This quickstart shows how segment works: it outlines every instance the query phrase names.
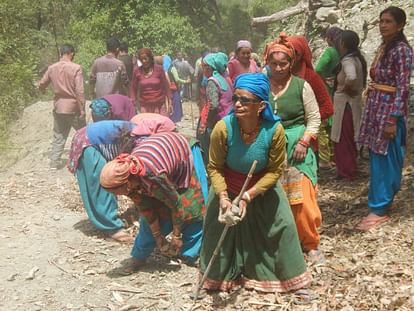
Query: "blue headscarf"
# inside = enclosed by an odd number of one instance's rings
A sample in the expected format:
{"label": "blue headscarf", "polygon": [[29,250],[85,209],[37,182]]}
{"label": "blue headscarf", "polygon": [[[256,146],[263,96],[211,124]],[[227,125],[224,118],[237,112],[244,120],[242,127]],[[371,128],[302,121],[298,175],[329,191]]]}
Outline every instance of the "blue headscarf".
{"label": "blue headscarf", "polygon": [[270,86],[269,80],[265,74],[261,73],[245,73],[239,75],[236,79],[234,83],[234,89],[240,89],[245,90],[253,94],[261,99],[266,103],[266,107],[262,112],[263,119],[268,120],[274,122],[279,122],[281,118],[274,114],[271,106],[269,102]]}
{"label": "blue headscarf", "polygon": [[163,55],[162,58],[163,56],[163,70],[166,72],[168,72],[172,64],[172,62],[171,58],[167,55]]}
{"label": "blue headscarf", "polygon": [[111,112],[111,106],[109,103],[109,102],[102,98],[97,98],[99,99],[94,99],[91,103],[89,107],[90,107],[92,115],[99,118],[104,118],[109,117],[109,116]]}
{"label": "blue headscarf", "polygon": [[213,71],[212,76],[217,79],[220,85],[220,87],[223,91],[227,91],[228,89],[228,85],[226,80],[223,75],[224,75],[227,67],[228,59],[227,55],[221,52],[216,52],[218,53],[213,53],[209,54],[203,58],[203,62],[209,66],[212,70]]}

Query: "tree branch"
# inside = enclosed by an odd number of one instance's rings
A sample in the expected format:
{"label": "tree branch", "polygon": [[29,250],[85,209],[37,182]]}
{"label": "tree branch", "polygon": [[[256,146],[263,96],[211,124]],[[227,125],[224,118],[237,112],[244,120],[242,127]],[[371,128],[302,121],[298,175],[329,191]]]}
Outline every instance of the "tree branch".
{"label": "tree branch", "polygon": [[309,8],[308,1],[303,0],[296,5],[285,9],[275,13],[269,16],[265,16],[252,18],[252,26],[256,26],[260,24],[267,24],[279,21],[285,18],[303,13]]}

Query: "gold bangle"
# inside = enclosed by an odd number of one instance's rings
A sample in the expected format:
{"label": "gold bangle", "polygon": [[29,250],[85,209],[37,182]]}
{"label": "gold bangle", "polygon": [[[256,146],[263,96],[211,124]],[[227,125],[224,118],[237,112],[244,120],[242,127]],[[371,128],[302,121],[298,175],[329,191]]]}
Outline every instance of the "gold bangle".
{"label": "gold bangle", "polygon": [[154,231],[156,232],[152,232],[152,235],[155,237],[157,237],[161,235],[161,232],[159,231]]}
{"label": "gold bangle", "polygon": [[[245,199],[249,204],[251,202],[251,198],[248,192],[247,191],[243,193],[242,199]],[[247,198],[244,198],[245,197]]]}

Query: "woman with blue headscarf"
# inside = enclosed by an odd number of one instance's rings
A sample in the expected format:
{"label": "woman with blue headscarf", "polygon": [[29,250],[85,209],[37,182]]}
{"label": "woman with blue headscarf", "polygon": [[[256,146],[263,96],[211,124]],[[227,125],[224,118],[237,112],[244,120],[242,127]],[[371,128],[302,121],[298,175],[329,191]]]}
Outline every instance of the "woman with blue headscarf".
{"label": "woman with blue headscarf", "polygon": [[201,146],[204,151],[204,159],[206,166],[208,162],[208,153],[210,141],[210,134],[216,123],[229,113],[232,107],[232,103],[231,98],[233,93],[231,80],[226,75],[226,71],[228,60],[227,55],[221,52],[209,54],[203,58],[202,63],[203,73],[208,79],[206,89],[207,102],[202,108],[197,134],[197,138],[199,139]]}
{"label": "woman with blue headscarf", "polygon": [[170,113],[169,118],[175,123],[180,122],[183,116],[183,112],[181,99],[180,92],[180,86],[191,82],[191,80],[185,80],[180,78],[177,70],[174,66],[171,59],[168,55],[162,55],[162,62],[163,68],[167,75],[168,79],[170,83],[170,89],[172,96],[172,110]]}
{"label": "woman with blue headscarf", "polygon": [[[261,73],[246,73],[238,76],[234,84],[235,91],[232,97],[233,111],[216,124],[211,135],[208,170],[212,185],[207,205],[202,246],[200,256],[200,273],[204,273],[225,225],[234,225],[228,231],[222,247],[203,286],[207,290],[229,291],[240,286],[264,292],[287,292],[308,286],[312,280],[307,271],[295,224],[288,201],[279,180],[283,171],[286,154],[286,143],[284,130],[278,117],[274,115],[268,101],[270,90],[268,77]],[[258,161],[254,174],[238,205],[239,213],[232,206],[235,198],[239,193],[254,159]]]}

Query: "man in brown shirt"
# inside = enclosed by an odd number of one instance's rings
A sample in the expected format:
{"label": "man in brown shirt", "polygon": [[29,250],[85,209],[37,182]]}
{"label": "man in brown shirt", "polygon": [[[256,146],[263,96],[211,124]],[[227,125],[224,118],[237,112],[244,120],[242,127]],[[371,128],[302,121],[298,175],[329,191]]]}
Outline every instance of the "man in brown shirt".
{"label": "man in brown shirt", "polygon": [[115,38],[111,38],[107,40],[107,54],[95,60],[91,68],[90,81],[91,94],[92,98],[100,98],[107,95],[116,94],[125,94],[128,88],[129,81],[124,63],[117,58],[120,46],[120,42]]}
{"label": "man in brown shirt", "polygon": [[49,166],[53,169],[57,169],[62,167],[61,158],[67,138],[71,128],[80,129],[86,125],[85,118],[85,101],[83,79],[82,70],[80,65],[73,63],[75,52],[74,47],[68,44],[61,46],[60,53],[61,57],[59,61],[49,67],[39,82],[39,89],[44,92],[51,82],[54,94],[54,107],[53,112],[54,122],[53,131],[54,135],[50,157],[51,162]]}

